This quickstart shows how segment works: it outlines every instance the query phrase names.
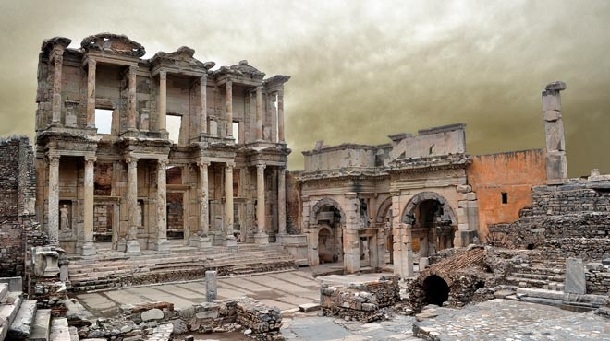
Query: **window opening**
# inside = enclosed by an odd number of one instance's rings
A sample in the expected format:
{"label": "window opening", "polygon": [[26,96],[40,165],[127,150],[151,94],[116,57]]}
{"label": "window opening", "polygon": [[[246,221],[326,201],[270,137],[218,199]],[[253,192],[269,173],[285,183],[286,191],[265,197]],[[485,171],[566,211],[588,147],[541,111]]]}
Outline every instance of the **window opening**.
{"label": "window opening", "polygon": [[95,109],[95,125],[98,134],[105,134],[107,135],[112,133],[113,110],[103,109]]}
{"label": "window opening", "polygon": [[166,116],[166,131],[168,132],[169,138],[174,144],[178,144],[179,142],[181,128],[182,120],[182,116],[178,115],[174,115],[168,114]]}
{"label": "window opening", "polygon": [[232,125],[232,135],[235,140],[235,143],[238,144],[239,144],[239,122],[233,122]]}
{"label": "window opening", "polygon": [[507,204],[507,193],[503,192],[502,191],[501,196],[502,204]]}

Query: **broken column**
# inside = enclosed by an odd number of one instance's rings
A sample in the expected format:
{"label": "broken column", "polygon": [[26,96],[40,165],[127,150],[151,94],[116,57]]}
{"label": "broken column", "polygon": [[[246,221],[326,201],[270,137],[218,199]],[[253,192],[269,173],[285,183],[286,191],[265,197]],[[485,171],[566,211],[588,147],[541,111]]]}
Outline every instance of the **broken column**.
{"label": "broken column", "polygon": [[216,271],[206,271],[205,273],[206,291],[206,302],[213,302],[217,297],[217,284]]}
{"label": "broken column", "polygon": [[561,81],[557,81],[547,85],[542,93],[543,111],[543,117],[545,124],[545,129],[546,145],[545,149],[546,165],[547,183],[562,183],[567,177],[567,160],[565,146],[565,136],[564,127],[562,119],[560,91],[567,89],[566,83]]}
{"label": "broken column", "polygon": [[413,276],[413,258],[411,252],[411,231],[412,225],[401,223],[393,229],[394,249],[394,273],[404,279],[404,278]]}

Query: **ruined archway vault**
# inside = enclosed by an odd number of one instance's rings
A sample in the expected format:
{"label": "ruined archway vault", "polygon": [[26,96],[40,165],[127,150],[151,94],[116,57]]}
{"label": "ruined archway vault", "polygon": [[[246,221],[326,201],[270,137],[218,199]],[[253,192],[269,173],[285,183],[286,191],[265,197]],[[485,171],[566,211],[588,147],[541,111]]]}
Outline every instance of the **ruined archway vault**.
{"label": "ruined archway vault", "polygon": [[437,193],[433,192],[421,192],[412,197],[407,204],[404,209],[401,216],[401,223],[409,223],[408,215],[411,215],[417,206],[419,204],[427,200],[434,200],[438,202],[442,205],[444,210],[446,210],[446,214],[452,222],[452,225],[457,225],[458,221],[454,209],[443,196]]}

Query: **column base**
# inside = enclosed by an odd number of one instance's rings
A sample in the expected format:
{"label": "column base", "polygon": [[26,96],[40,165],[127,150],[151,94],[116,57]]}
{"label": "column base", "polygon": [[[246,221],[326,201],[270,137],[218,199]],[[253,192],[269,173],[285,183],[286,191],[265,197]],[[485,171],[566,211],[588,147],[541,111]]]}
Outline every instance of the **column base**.
{"label": "column base", "polygon": [[283,245],[285,244],[288,234],[286,233],[278,233],[280,234],[276,234],[275,239],[276,237],[276,243]]}
{"label": "column base", "polygon": [[140,245],[139,241],[135,240],[130,240],[132,241],[127,241],[126,250],[125,252],[128,254],[139,254],[141,250],[140,249]]}
{"label": "column base", "polygon": [[267,234],[263,232],[264,233],[258,233],[254,236],[255,244],[261,244],[259,245],[269,244],[269,238]]}
{"label": "column base", "polygon": [[85,242],[82,246],[81,251],[81,255],[85,256],[89,256],[97,254],[96,253],[96,248],[94,243],[92,242]]}
{"label": "column base", "polygon": [[170,251],[170,243],[166,240],[160,240],[156,241],[153,241],[152,243],[152,247],[155,251],[165,253],[169,253]]}
{"label": "column base", "polygon": [[213,245],[213,241],[212,238],[205,236],[207,237],[199,236],[194,236],[189,239],[189,246],[194,247],[201,249],[211,249]]}

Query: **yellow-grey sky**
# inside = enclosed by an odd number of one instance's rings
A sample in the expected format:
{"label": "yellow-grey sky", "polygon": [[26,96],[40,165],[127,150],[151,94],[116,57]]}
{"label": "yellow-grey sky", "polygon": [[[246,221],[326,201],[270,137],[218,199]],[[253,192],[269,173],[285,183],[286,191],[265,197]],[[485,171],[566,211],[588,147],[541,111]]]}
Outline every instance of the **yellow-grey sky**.
{"label": "yellow-grey sky", "polygon": [[286,87],[287,140],[294,153],[290,156],[290,169],[302,168],[301,150],[312,149],[316,140],[324,140],[326,144],[354,143],[379,144],[388,142],[387,135],[457,122],[466,122],[469,153],[476,154],[544,147],[540,94],[545,84],[557,80],[564,80],[569,87],[562,94],[570,176],[586,175],[594,167],[610,172],[610,36],[610,2],[603,0],[490,1],[486,0],[444,1],[375,0],[369,1],[295,1],[287,0],[265,1],[152,0],[142,1],[22,1],[2,1],[0,8],[0,135],[33,134],[38,53],[43,40],[56,36],[71,38],[76,48],[84,37],[101,32],[125,34],[146,47],[148,57],[159,51],[172,52],[184,44],[196,50],[195,57],[202,61],[214,61],[218,65],[229,65],[245,59],[268,75],[283,74],[292,76]]}

